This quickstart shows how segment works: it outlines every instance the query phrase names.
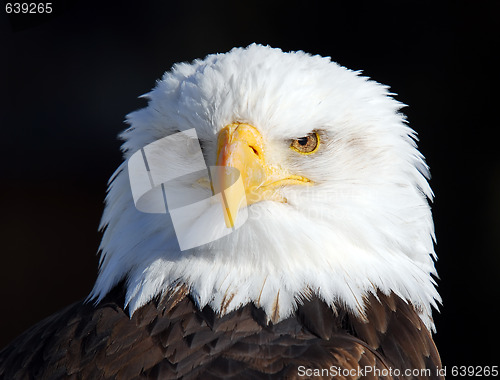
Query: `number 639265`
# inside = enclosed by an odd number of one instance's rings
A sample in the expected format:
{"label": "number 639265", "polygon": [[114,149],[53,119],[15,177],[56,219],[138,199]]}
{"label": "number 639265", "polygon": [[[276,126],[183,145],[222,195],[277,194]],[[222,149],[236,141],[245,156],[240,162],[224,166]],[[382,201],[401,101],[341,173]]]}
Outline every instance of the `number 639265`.
{"label": "number 639265", "polygon": [[13,13],[16,14],[33,14],[52,13],[53,9],[52,8],[52,3],[12,3],[8,2],[10,3],[6,3],[5,8],[6,13],[9,14]]}

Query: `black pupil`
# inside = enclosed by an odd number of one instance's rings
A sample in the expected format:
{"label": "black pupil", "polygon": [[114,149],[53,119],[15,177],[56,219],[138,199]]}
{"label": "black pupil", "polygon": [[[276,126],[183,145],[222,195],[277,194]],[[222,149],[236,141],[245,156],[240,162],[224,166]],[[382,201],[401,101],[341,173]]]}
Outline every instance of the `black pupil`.
{"label": "black pupil", "polygon": [[303,137],[298,139],[298,143],[303,146],[307,144],[308,140],[308,137]]}

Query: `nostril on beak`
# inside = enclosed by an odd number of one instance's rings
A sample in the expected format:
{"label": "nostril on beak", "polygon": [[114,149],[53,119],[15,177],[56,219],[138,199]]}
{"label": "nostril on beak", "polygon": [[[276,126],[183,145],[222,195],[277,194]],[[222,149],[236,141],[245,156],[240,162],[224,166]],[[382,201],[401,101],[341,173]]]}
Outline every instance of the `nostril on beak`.
{"label": "nostril on beak", "polygon": [[249,146],[253,151],[255,154],[256,155],[259,157],[260,156],[258,151],[253,146],[249,145]]}

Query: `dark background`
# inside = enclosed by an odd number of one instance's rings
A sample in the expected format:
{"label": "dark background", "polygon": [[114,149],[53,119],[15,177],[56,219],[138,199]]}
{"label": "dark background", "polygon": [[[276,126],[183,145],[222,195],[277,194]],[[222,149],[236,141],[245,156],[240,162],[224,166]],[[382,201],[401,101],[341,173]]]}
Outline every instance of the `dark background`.
{"label": "dark background", "polygon": [[36,321],[89,294],[97,273],[98,223],[102,212],[107,180],[122,160],[116,135],[124,128],[124,115],[147,104],[136,97],[149,91],[157,79],[176,62],[190,60],[256,42],[288,50],[301,50],[326,56],[352,69],[360,69],[377,81],[390,85],[398,100],[410,105],[405,110],[411,126],[419,133],[421,151],[425,154],[433,176],[431,184],[436,196],[433,208],[437,237],[439,289],[444,301],[440,313],[435,313],[437,332],[435,339],[449,373],[452,365],[498,365],[498,328],[498,271],[500,267],[500,153],[494,133],[499,123],[495,117],[494,80],[498,67],[493,64],[493,55],[499,49],[498,1],[408,1],[324,2],[281,2],[161,1],[53,2],[54,14],[49,17],[7,16],[2,5],[0,12],[0,101],[1,191],[0,348]]}

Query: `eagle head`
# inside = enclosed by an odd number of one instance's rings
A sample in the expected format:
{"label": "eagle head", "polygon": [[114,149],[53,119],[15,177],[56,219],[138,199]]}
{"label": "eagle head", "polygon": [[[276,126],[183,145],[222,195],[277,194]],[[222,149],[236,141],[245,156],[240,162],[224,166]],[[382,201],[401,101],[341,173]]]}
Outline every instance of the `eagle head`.
{"label": "eagle head", "polygon": [[[254,44],[246,48],[236,48],[227,53],[211,55],[202,60],[174,65],[147,95],[148,106],[128,115],[129,128],[121,134],[125,161],[111,178],[101,227],[104,231],[101,246],[100,273],[90,297],[100,301],[120,280],[126,279],[126,302],[131,314],[154,297],[184,284],[199,307],[209,306],[221,316],[250,302],[263,309],[270,320],[275,322],[290,316],[301,302],[315,295],[335,309],[342,307],[360,316],[364,313],[364,300],[369,294],[393,293],[413,304],[428,327],[433,328],[431,310],[440,300],[434,281],[434,229],[428,200],[433,196],[427,181],[429,174],[423,157],[416,148],[415,134],[399,111],[403,105],[392,98],[388,88],[322,57],[299,52],[286,53],[278,49]],[[206,177],[195,178],[179,193],[187,194],[193,189],[209,197],[222,194],[224,202],[215,202],[184,227],[187,237],[215,236],[185,250],[178,241],[173,213],[148,213],[137,209],[131,186],[133,180],[129,162],[154,142],[167,141],[161,147],[163,152],[183,151],[182,142],[161,139],[189,132],[194,134],[206,168],[220,168]],[[214,221],[224,215],[222,227]],[[183,160],[175,162],[181,169]]]}

